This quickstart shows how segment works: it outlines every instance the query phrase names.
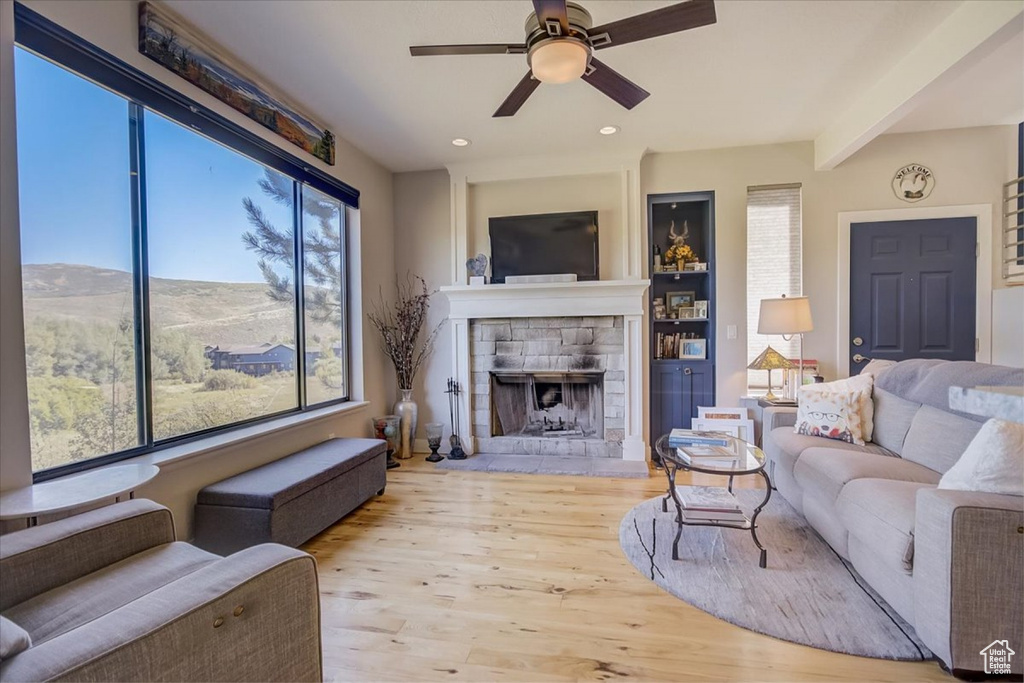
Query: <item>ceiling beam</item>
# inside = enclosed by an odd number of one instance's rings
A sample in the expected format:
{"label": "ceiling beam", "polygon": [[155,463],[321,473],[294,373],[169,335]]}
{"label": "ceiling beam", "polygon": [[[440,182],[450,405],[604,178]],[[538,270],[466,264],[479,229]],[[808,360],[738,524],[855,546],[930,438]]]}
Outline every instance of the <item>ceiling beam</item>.
{"label": "ceiling beam", "polygon": [[[927,95],[1024,29],[1024,3],[1020,0],[968,0],[961,5],[878,81],[870,87],[815,139],[815,168],[830,171],[888,129],[911,110]],[[1006,64],[1007,69],[1020,69],[1020,64]]]}

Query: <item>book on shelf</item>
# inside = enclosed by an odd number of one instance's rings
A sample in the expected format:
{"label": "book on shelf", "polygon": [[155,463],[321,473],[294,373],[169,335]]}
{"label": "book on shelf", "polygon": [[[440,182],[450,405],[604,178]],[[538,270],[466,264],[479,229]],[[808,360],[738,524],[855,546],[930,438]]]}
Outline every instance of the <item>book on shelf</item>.
{"label": "book on shelf", "polygon": [[683,446],[699,445],[716,446],[726,446],[730,444],[730,437],[726,434],[720,432],[686,429],[673,429],[670,433],[668,442],[670,446],[676,447]]}

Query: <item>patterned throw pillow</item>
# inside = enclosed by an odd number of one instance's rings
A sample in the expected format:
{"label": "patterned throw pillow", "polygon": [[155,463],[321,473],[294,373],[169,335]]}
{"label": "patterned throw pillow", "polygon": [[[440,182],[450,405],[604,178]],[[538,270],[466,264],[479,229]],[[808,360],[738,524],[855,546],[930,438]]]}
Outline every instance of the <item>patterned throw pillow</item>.
{"label": "patterned throw pillow", "polygon": [[860,400],[857,392],[805,391],[802,387],[800,394],[795,431],[800,434],[815,436],[844,441],[864,446],[863,427],[860,412]]}
{"label": "patterned throw pillow", "polygon": [[[861,374],[850,378],[827,383],[806,385],[801,387],[798,397],[800,406],[813,395],[838,393],[852,395],[855,402],[858,421],[860,426],[856,438],[849,442],[861,445],[872,440],[874,406],[872,398],[873,384],[873,376],[869,374]],[[797,433],[801,423],[800,414],[798,409]]]}

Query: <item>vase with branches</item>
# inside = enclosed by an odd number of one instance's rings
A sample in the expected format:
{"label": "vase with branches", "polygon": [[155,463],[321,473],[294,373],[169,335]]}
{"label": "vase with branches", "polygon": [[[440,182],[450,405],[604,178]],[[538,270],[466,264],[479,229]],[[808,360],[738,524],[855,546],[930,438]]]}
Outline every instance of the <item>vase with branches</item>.
{"label": "vase with branches", "polygon": [[416,429],[418,407],[412,399],[413,383],[418,372],[432,351],[442,321],[423,337],[423,332],[429,310],[431,294],[423,278],[416,276],[408,276],[405,282],[396,282],[396,297],[393,303],[386,302],[382,293],[367,317],[379,334],[382,349],[394,366],[398,385],[403,397],[395,405],[395,414],[402,417],[398,458],[411,458]]}

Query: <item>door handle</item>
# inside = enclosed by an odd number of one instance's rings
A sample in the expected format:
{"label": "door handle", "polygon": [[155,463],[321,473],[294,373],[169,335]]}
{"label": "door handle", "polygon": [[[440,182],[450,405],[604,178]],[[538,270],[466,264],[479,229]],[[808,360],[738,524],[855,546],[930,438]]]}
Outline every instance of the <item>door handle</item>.
{"label": "door handle", "polygon": [[852,344],[857,347],[861,346],[863,343],[863,339],[860,337],[856,337],[852,340]]}
{"label": "door handle", "polygon": [[692,373],[692,369],[688,367],[686,368],[684,368],[684,374],[687,375],[691,375]]}
{"label": "door handle", "polygon": [[852,357],[852,360],[856,363],[861,363],[870,360],[870,359],[858,353]]}

